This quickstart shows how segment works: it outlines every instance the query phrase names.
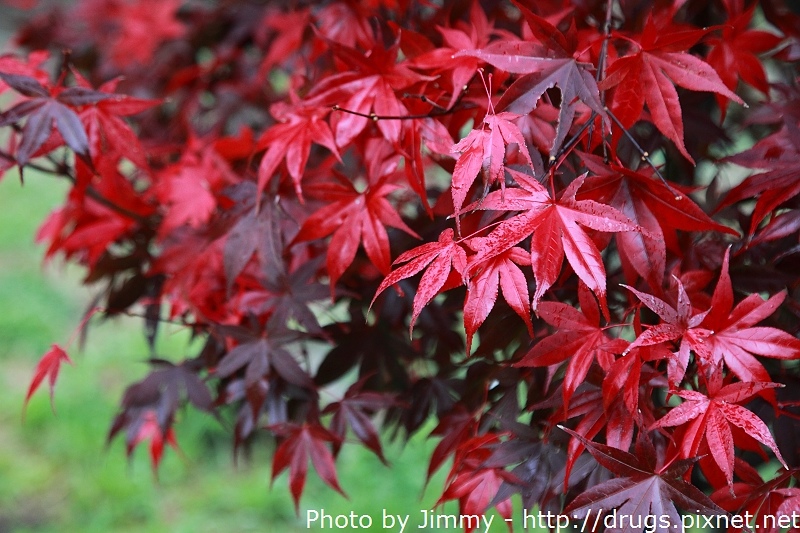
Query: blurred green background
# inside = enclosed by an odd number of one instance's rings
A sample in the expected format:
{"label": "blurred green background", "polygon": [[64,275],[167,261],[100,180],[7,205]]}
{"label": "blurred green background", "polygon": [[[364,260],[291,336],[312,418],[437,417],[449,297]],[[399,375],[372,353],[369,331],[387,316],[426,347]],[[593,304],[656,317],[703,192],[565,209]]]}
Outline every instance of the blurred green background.
{"label": "blurred green background", "polygon": [[[285,472],[270,489],[272,443],[266,440],[256,443],[251,456],[234,465],[230,433],[212,417],[189,410],[180,411],[176,431],[183,458],[168,447],[156,480],[151,470],[145,442],[126,460],[123,437],[106,446],[106,435],[125,386],[146,374],[148,352],[138,319],[128,318],[102,322],[94,320],[84,352],[75,343],[67,349],[75,366],[63,365],[55,392],[55,414],[51,411],[46,380],[32,399],[22,421],[23,400],[37,361],[53,343],[67,344],[91,298],[92,289],[80,286],[81,269],[66,266],[58,259],[42,267],[44,248],[33,244],[36,229],[50,210],[62,201],[68,188],[56,178],[27,172],[23,187],[14,172],[0,180],[0,406],[0,532],[186,532],[305,531],[305,509],[322,509],[331,514],[367,513],[376,518],[374,530],[381,530],[381,508],[397,513],[412,513],[412,521],[436,502],[448,466],[444,467],[423,496],[424,476],[434,443],[419,436],[404,448],[400,443],[388,444],[387,455],[393,466],[388,470],[374,455],[358,446],[345,446],[337,464],[342,485],[349,497],[348,501],[321,483],[312,471],[301,504],[301,519],[295,516]],[[174,360],[190,354],[187,336],[175,327],[163,330],[157,352]]]}

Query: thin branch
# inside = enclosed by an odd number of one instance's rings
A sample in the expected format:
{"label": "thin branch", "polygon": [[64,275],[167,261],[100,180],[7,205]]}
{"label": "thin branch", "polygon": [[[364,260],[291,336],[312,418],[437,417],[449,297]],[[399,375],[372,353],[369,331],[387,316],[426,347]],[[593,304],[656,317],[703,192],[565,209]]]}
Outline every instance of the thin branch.
{"label": "thin branch", "polygon": [[[149,225],[148,219],[113,202],[102,195],[94,188],[90,184],[85,189],[85,195],[102,205],[126,217],[136,221],[146,226]],[[24,166],[35,171],[67,179],[73,186],[77,184],[77,179],[65,170],[65,165],[47,158],[56,168],[50,168],[34,163],[26,163]],[[8,161],[16,163],[16,158],[4,151],[0,150],[0,156]]]}
{"label": "thin branch", "polygon": [[336,104],[332,106],[333,110],[367,118],[376,122],[380,120],[407,120],[431,118],[451,114],[459,110],[470,109],[476,107],[473,105],[459,107],[459,105],[468,91],[468,87],[475,75],[473,73],[473,77],[463,86],[458,98],[451,107],[446,108],[429,99],[426,95],[422,94],[418,95],[413,95],[406,93],[405,96],[418,98],[422,101],[431,105],[435,109],[425,114],[393,115],[378,115],[374,112],[369,114],[343,108]]}
{"label": "thin branch", "polygon": [[[207,330],[210,326],[201,323],[195,322],[190,323],[173,319],[159,317],[154,320],[162,324],[169,324],[192,329],[195,330]],[[110,315],[121,315],[133,318],[153,319],[144,314],[126,310],[113,310],[99,307],[96,309]]]}
{"label": "thin branch", "polygon": [[[337,104],[332,106],[333,110],[367,118],[376,122],[380,120],[407,120],[431,118],[451,114],[459,110],[474,108],[476,106],[471,106],[459,108],[457,106],[441,111],[434,111],[424,114],[394,115],[378,115],[374,112],[369,114],[343,108]],[[433,103],[429,101],[428,103]]]}
{"label": "thin branch", "polygon": [[403,96],[405,98],[414,98],[419,100],[424,103],[429,104],[438,110],[443,111],[447,110],[447,108],[441,105],[430,99],[424,94],[418,94],[404,93]]}
{"label": "thin branch", "polygon": [[571,151],[583,135],[583,133],[593,125],[595,119],[598,115],[597,111],[593,111],[590,117],[569,140],[568,142],[563,145],[555,155],[550,157],[547,164],[546,169],[547,170],[553,166],[557,166],[560,164],[559,160],[566,154]]}
{"label": "thin branch", "polygon": [[[49,174],[61,176],[61,174],[57,168],[49,168],[39,165],[35,163],[26,163],[26,167],[39,172]],[[0,151],[0,157],[14,164],[18,163],[17,162],[16,158],[9,154],[1,150]]]}
{"label": "thin branch", "polygon": [[[613,6],[614,0],[607,0],[606,9],[603,31],[604,36],[598,61],[598,66],[596,74],[596,80],[598,84],[605,78],[605,72],[607,60],[608,47],[611,36],[611,29]],[[609,159],[608,148],[605,142],[602,145],[604,162],[608,163]],[[599,94],[600,100],[604,107],[606,104],[606,95],[605,90],[601,90]]]}
{"label": "thin branch", "polygon": [[[599,83],[604,77],[607,58],[608,46],[611,36],[611,27],[613,7],[614,0],[608,0],[606,7],[606,16],[603,27],[603,34],[604,36],[601,48],[596,75],[596,81]],[[605,91],[601,91],[600,94],[601,101],[605,104],[604,98],[605,96]]]}
{"label": "thin branch", "polygon": [[667,181],[650,157],[649,152],[645,151],[632,135],[623,125],[615,115],[606,107],[605,109],[607,113],[640,154],[641,160],[647,163],[654,171],[657,176],[667,188],[675,194],[675,200],[681,200],[684,196],[675,190]]}

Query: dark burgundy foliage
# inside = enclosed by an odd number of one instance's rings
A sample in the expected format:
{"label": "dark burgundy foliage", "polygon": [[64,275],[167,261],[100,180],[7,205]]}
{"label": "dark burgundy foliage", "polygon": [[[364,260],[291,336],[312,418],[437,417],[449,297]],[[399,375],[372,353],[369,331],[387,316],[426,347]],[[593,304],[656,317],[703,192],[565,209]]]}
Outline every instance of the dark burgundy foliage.
{"label": "dark burgundy foliage", "polygon": [[[363,445],[384,461],[382,436],[411,436],[433,418],[438,443],[427,470],[428,477],[453,459],[440,501],[457,500],[463,513],[512,512],[510,495],[520,493],[525,506],[584,516],[590,509],[670,516],[686,511],[776,514],[795,512],[800,504],[800,365],[800,40],[800,14],[789,0],[549,0],[412,2],[405,0],[286,2],[171,0],[83,0],[68,6],[16,1],[30,11],[16,38],[18,52],[0,57],[3,141],[0,164],[70,180],[70,194],[38,231],[49,258],[58,255],[81,265],[104,313],[141,315],[152,347],[164,320],[184,324],[205,342],[198,354],[151,354],[152,372],[126,392],[108,438],[124,432],[129,451],[148,439],[155,469],[166,443],[177,448],[174,430],[185,404],[229,420],[236,449],[267,433],[275,442],[272,478],[287,469],[292,497],[299,502],[309,467],[340,493],[335,461],[343,444]],[[52,388],[67,353],[55,344],[38,365],[26,401],[47,377]]]}

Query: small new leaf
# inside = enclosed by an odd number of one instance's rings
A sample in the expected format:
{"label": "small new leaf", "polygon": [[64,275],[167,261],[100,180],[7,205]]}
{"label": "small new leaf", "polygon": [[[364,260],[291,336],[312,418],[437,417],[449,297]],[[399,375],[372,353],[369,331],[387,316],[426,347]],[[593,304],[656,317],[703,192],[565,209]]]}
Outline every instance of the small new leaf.
{"label": "small new leaf", "polygon": [[47,376],[49,383],[51,406],[53,408],[53,399],[54,389],[62,361],[73,364],[65,350],[56,344],[53,344],[49,350],[44,354],[37,365],[25,398],[24,405],[26,409],[30,399]]}

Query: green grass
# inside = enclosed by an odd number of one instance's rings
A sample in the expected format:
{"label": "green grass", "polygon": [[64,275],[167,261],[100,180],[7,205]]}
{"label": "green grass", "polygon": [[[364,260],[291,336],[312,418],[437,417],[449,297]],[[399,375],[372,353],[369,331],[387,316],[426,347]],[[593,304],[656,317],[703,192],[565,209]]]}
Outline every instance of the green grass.
{"label": "green grass", "polygon": [[[309,509],[323,509],[330,514],[369,514],[373,519],[372,531],[383,531],[381,512],[412,515],[406,531],[418,531],[420,510],[432,508],[442,488],[446,465],[424,490],[424,475],[434,443],[419,435],[404,447],[399,442],[386,445],[391,469],[360,446],[345,446],[337,463],[341,482],[349,500],[332,491],[310,471],[298,518],[289,494],[286,472],[279,477],[270,491],[271,444],[265,439],[255,445],[251,456],[234,465],[230,433],[212,417],[191,410],[180,411],[176,431],[182,454],[167,449],[156,481],[143,443],[128,461],[122,438],[106,445],[107,430],[126,386],[146,374],[148,351],[137,319],[126,318],[93,325],[84,352],[73,345],[68,349],[75,366],[63,365],[56,389],[53,414],[45,383],[31,400],[23,423],[22,404],[36,362],[52,343],[67,344],[92,296],[91,288],[80,286],[81,270],[64,266],[58,259],[42,269],[43,247],[32,244],[37,226],[66,193],[66,185],[50,177],[29,173],[24,186],[11,174],[0,183],[0,406],[0,532],[189,532],[307,531],[304,512]],[[174,329],[161,336],[158,354],[176,360],[190,353],[185,333]],[[504,524],[491,531],[505,531]],[[445,512],[455,512],[450,503]]]}

